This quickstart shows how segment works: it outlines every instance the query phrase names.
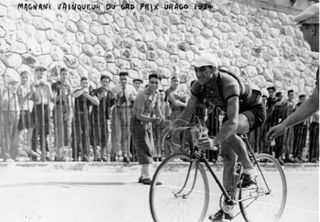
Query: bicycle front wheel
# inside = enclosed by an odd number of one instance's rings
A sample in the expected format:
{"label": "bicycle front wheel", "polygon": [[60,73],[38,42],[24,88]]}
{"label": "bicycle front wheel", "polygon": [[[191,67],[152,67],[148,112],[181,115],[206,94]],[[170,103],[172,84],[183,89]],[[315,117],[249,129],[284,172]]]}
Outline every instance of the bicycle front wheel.
{"label": "bicycle front wheel", "polygon": [[243,216],[246,222],[253,222],[257,221],[262,222],[275,222],[279,221],[283,213],[285,207],[287,196],[287,185],[285,175],[281,166],[275,158],[268,154],[259,154],[256,156],[257,162],[260,164],[255,164],[255,167],[258,173],[256,180],[256,185],[253,185],[248,188],[244,188],[240,189],[239,202],[240,209]]}
{"label": "bicycle front wheel", "polygon": [[[209,200],[209,188],[207,176],[205,171],[198,159],[192,158],[189,154],[183,153],[179,153],[171,156],[164,160],[159,166],[154,174],[153,181],[150,188],[149,199],[150,208],[153,219],[156,222],[199,222],[204,220],[207,212]],[[157,182],[161,182],[161,185],[156,185]]]}

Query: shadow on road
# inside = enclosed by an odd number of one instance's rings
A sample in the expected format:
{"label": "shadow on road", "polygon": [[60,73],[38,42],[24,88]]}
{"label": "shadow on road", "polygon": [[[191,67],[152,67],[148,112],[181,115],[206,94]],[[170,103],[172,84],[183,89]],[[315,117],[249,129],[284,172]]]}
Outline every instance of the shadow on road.
{"label": "shadow on road", "polygon": [[88,186],[120,186],[138,184],[135,182],[72,182],[66,181],[68,182],[62,181],[48,181],[44,182],[36,182],[24,183],[20,183],[6,184],[0,185],[0,188],[14,187],[33,186],[60,186],[64,187],[73,186],[81,186],[79,187]]}

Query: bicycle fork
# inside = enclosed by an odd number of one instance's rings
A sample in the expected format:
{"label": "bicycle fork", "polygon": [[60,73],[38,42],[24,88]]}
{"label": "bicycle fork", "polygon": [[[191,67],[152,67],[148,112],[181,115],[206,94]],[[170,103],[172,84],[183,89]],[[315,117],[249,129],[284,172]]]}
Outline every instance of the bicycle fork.
{"label": "bicycle fork", "polygon": [[[187,175],[183,185],[181,189],[173,195],[177,198],[179,197],[183,197],[181,198],[186,199],[191,192],[192,194],[193,189],[194,189],[198,173],[198,169],[197,165],[200,163],[197,161],[191,161],[189,166]],[[195,168],[195,172],[192,184],[191,189],[185,194],[182,193],[188,183],[190,176],[191,178],[190,173],[194,164],[196,164]]]}

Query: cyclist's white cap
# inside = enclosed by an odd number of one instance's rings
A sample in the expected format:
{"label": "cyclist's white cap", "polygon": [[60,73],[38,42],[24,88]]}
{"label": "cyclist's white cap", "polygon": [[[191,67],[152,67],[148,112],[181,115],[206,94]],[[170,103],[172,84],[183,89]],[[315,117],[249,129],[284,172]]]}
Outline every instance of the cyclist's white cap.
{"label": "cyclist's white cap", "polygon": [[310,6],[297,15],[293,20],[299,24],[303,24],[301,23],[308,24],[319,24],[319,3],[315,3]]}
{"label": "cyclist's white cap", "polygon": [[194,67],[211,66],[218,67],[220,64],[219,59],[214,55],[209,53],[206,53],[202,54],[198,57],[195,60],[193,64]]}

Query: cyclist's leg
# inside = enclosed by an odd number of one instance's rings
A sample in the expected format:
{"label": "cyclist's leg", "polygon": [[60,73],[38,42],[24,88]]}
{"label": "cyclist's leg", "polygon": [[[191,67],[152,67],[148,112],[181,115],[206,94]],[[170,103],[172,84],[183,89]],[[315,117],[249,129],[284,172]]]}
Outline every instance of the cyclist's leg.
{"label": "cyclist's leg", "polygon": [[[253,169],[253,167],[248,156],[247,152],[246,145],[242,139],[237,135],[233,135],[226,139],[225,144],[226,147],[230,147],[238,156],[239,160],[242,164],[245,172],[247,170]],[[236,132],[238,134],[246,134],[248,133],[250,128],[250,124],[247,115],[241,114],[239,114],[238,128]],[[224,147],[221,148],[224,149]]]}
{"label": "cyclist's leg", "polygon": [[223,172],[223,183],[224,187],[229,194],[229,195],[233,195],[233,191],[235,187],[235,179],[234,174],[237,160],[237,156],[234,151],[231,147],[229,142],[227,141],[223,141],[221,145],[222,147],[222,154],[224,167]]}

